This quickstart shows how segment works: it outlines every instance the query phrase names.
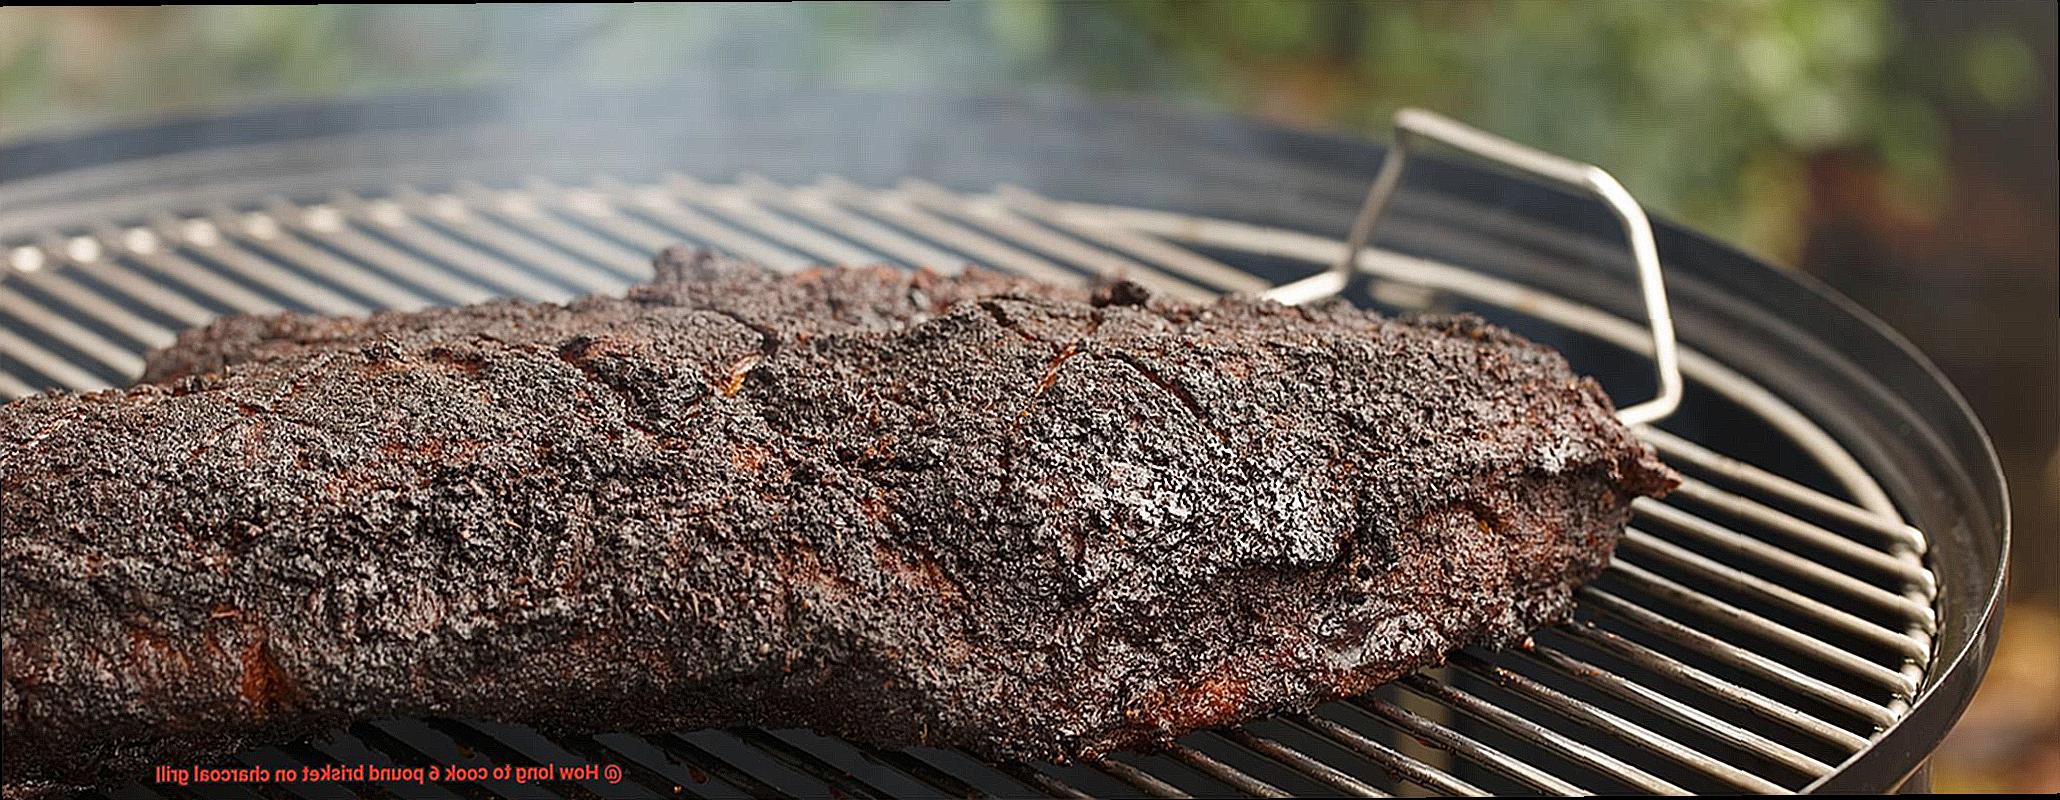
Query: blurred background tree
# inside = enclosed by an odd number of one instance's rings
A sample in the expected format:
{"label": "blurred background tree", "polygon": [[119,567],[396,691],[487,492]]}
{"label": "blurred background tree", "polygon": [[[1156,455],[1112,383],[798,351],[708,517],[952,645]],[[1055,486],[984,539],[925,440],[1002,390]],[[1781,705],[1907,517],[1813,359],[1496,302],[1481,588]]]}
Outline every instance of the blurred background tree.
{"label": "blurred background tree", "polygon": [[569,88],[770,71],[817,83],[959,93],[1059,91],[1228,112],[1354,135],[1385,136],[1387,115],[1404,104],[1430,107],[1533,145],[1611,168],[1649,207],[1783,264],[1812,271],[1887,319],[1937,359],[1991,427],[2013,488],[2017,537],[2010,633],[1985,694],[1940,759],[1940,788],[2060,790],[2060,683],[2049,661],[2060,645],[2060,430],[2055,227],[2054,3],[1930,3],[1913,0],[1442,0],[1435,2],[1008,1],[750,6],[0,8],[0,141],[252,103],[482,84]]}

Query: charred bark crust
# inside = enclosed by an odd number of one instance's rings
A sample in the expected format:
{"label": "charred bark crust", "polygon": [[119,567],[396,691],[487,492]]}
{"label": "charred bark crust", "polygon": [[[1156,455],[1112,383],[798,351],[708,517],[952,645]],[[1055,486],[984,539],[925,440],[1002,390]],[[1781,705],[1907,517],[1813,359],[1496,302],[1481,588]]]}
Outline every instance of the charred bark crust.
{"label": "charred bark crust", "polygon": [[883,745],[961,746],[994,758],[1060,759],[1153,744],[1182,733],[1363,691],[1473,644],[1505,645],[1568,615],[1572,589],[1603,568],[1635,496],[1665,492],[1674,477],[1614,419],[1607,397],[1554,352],[1467,317],[1394,321],[1339,305],[1297,309],[1237,296],[1204,306],[1159,300],[1128,284],[1090,294],[971,271],[959,277],[871,268],[813,270],[789,276],[678,249],[660,256],[657,280],[620,298],[588,298],[563,306],[511,302],[356,319],[225,318],[153,356],[145,382],[127,390],[27,398],[0,409],[0,596],[4,598],[4,773],[8,797],[121,781],[158,762],[193,762],[371,717],[420,714],[485,717],[561,730],[651,730],[739,724],[811,728]]}

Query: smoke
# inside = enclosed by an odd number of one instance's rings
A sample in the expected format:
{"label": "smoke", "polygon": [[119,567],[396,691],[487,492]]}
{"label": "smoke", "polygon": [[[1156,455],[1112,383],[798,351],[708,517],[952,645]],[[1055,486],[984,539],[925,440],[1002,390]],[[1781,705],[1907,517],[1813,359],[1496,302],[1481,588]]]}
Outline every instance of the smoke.
{"label": "smoke", "polygon": [[[1053,114],[1098,98],[1143,111],[1188,103],[1196,93],[1182,72],[1154,53],[1149,39],[1132,22],[1096,4],[1004,3],[783,4],[495,7],[422,21],[410,37],[460,41],[475,49],[456,71],[479,76],[496,124],[535,136],[524,166],[567,180],[585,179],[579,170],[602,170],[623,178],[648,178],[660,166],[719,180],[750,172],[788,183],[810,182],[829,171],[861,183],[886,184],[914,176],[960,188],[986,189],[1003,182],[1050,189],[1089,176],[1085,190],[1096,191],[1125,176],[1149,183],[1149,164],[1168,164],[1155,137],[1111,139],[1084,118],[1073,124],[1052,125]],[[1082,72],[1089,61],[1137,65],[1114,76]],[[1212,149],[1237,148],[1240,134],[1224,129],[1209,132]],[[1118,56],[1083,60],[1082,50]],[[1165,138],[1193,135],[1168,129]]]}

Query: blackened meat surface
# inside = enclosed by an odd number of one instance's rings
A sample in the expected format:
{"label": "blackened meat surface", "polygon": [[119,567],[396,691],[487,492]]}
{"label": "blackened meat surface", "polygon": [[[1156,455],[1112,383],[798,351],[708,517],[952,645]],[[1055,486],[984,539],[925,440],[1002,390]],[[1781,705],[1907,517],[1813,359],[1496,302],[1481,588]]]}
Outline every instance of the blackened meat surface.
{"label": "blackened meat surface", "polygon": [[560,731],[655,730],[738,724],[811,728],[872,743],[959,746],[996,758],[1075,758],[1360,692],[1471,644],[1506,645],[1569,614],[1571,590],[1603,568],[1635,496],[1664,492],[1673,476],[1613,418],[1606,396],[1553,352],[1467,317],[1394,321],[1339,305],[1295,308],[1239,297],[1199,306],[1156,299],[1127,284],[1089,294],[972,271],[959,277],[879,268],[776,273],[672,250],[650,286],[562,306],[509,302],[353,320],[295,316],[223,319],[154,357],[147,382],[126,390],[28,398],[0,408],[0,568],[4,568],[4,779],[10,798],[137,777],[153,763],[192,763],[370,718],[426,714],[500,719]]}

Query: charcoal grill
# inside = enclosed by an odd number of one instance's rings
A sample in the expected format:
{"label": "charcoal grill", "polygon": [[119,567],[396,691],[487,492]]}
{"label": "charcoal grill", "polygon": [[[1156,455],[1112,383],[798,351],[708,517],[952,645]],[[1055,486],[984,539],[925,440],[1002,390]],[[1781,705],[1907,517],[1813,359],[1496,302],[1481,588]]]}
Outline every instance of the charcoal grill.
{"label": "charcoal grill", "polygon": [[[2008,532],[2001,477],[1982,431],[1952,389],[1896,334],[1827,290],[1643,214],[1608,176],[1416,113],[1402,116],[1398,149],[1161,109],[1056,99],[966,100],[746,85],[682,85],[569,99],[477,92],[286,107],[21,143],[0,152],[0,397],[121,385],[139,372],[142,353],[219,314],[297,309],[340,314],[463,303],[506,294],[548,300],[623,289],[646,275],[651,252],[682,240],[790,269],[821,262],[885,262],[946,268],[970,262],[1064,283],[1119,273],[1177,296],[1263,291],[1290,303],[1333,295],[1389,311],[1469,309],[1560,349],[1625,403],[1627,418],[1689,480],[1666,501],[1642,502],[1613,566],[1581,594],[1577,619],[1508,652],[1471,651],[1366,696],[1085,764],[992,764],[949,750],[879,751],[799,731],[730,730],[559,738],[477,720],[388,719],[237,757],[244,764],[606,763],[623,767],[625,780],[572,785],[351,783],[273,787],[126,785],[114,798],[1016,796],[1878,791],[1923,784],[1922,764],[1978,684],[1993,645]],[[1414,141],[1439,141],[1532,174],[1410,155]]]}

